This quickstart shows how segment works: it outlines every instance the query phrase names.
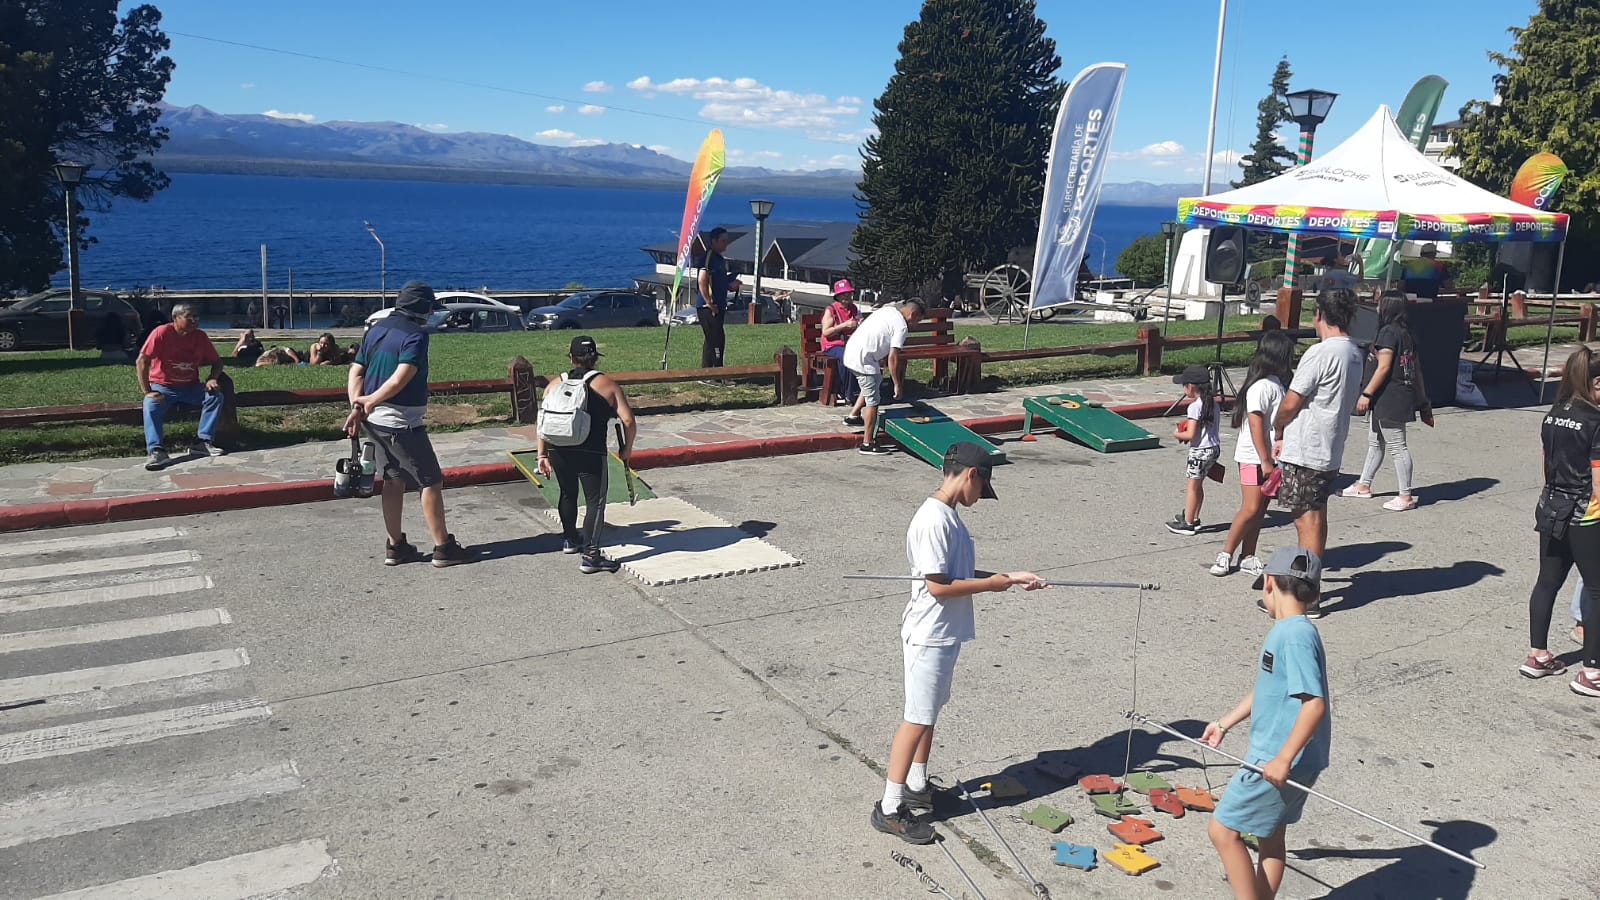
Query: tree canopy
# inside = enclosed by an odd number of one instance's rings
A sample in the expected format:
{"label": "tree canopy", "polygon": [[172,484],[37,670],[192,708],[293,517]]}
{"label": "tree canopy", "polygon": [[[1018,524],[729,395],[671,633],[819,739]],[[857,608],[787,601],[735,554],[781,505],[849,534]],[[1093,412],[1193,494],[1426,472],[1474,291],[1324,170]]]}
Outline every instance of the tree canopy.
{"label": "tree canopy", "polygon": [[1164,284],[1166,280],[1167,245],[1165,236],[1159,233],[1141,235],[1121,251],[1116,260],[1116,270],[1139,285],[1152,286]]}
{"label": "tree canopy", "polygon": [[1525,27],[1508,29],[1515,39],[1510,54],[1491,52],[1488,56],[1504,70],[1494,76],[1494,100],[1473,100],[1461,110],[1462,128],[1455,134],[1453,153],[1461,162],[1460,175],[1483,187],[1505,195],[1519,166],[1537,152],[1548,151],[1560,157],[1571,172],[1553,199],[1552,210],[1570,214],[1565,283],[1593,282],[1600,273],[1600,131],[1595,124],[1600,112],[1600,4],[1592,0],[1540,0],[1539,9]]}
{"label": "tree canopy", "polygon": [[1278,61],[1270,83],[1269,94],[1258,103],[1257,134],[1248,155],[1242,158],[1243,174],[1240,180],[1232,182],[1234,189],[1268,180],[1285,172],[1294,164],[1297,156],[1278,139],[1276,131],[1281,124],[1290,121],[1290,112],[1285,96],[1289,89],[1292,72],[1286,55]]}
{"label": "tree canopy", "polygon": [[925,0],[918,20],[906,26],[895,71],[875,105],[876,134],[866,140],[858,196],[860,219],[851,244],[857,255],[856,272],[865,282],[886,291],[952,297],[961,291],[965,272],[998,266],[1017,246],[1031,246],[1036,234],[1051,130],[1062,90],[1054,75],[1061,62],[1031,0]]}
{"label": "tree canopy", "polygon": [[57,161],[78,161],[90,166],[78,195],[81,204],[97,209],[117,196],[146,201],[169,182],[148,160],[167,138],[166,130],[158,126],[159,108],[175,63],[163,53],[171,46],[160,27],[161,13],[149,4],[132,8],[119,21],[117,0],[8,0],[0,5],[0,291],[42,289],[62,266],[66,212],[54,166]]}

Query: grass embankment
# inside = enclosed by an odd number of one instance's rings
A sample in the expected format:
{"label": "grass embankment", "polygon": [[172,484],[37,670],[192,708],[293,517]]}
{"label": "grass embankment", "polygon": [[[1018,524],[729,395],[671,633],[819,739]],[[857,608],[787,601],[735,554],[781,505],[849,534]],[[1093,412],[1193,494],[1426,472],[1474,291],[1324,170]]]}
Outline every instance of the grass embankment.
{"label": "grass embankment", "polygon": [[[131,365],[102,363],[96,354],[57,351],[0,355],[0,409],[133,401],[139,398]],[[561,370],[573,332],[440,336],[431,343],[430,381],[506,378],[509,361],[518,354],[527,357],[539,371],[549,374]],[[142,430],[136,426],[87,424],[38,426],[0,430],[0,464],[141,455],[143,450]],[[332,405],[244,409],[239,412],[245,446],[263,448],[339,438],[343,409]],[[1112,357],[1082,356],[994,364],[984,368],[986,389],[1086,378],[1135,375],[1132,353]],[[694,384],[639,385],[629,390],[636,406],[645,411],[760,407],[773,402],[771,385],[760,383],[723,388]],[[608,371],[659,369],[665,332],[662,328],[595,330]],[[229,368],[238,391],[344,386],[346,367],[293,367]],[[430,407],[430,428],[438,432],[509,423],[508,396],[437,398]],[[726,361],[728,365],[767,364],[781,346],[798,347],[798,325],[730,326]],[[1033,326],[1029,346],[1062,346],[1132,340],[1138,326],[1130,323],[1088,324],[1049,324]],[[1022,348],[1023,326],[966,325],[957,320],[956,338],[975,337],[988,350]],[[700,332],[692,329],[674,329],[669,364],[674,370],[699,366]],[[1163,371],[1174,372],[1190,363],[1211,361],[1215,350],[1206,348],[1163,354]],[[194,439],[195,419],[189,415],[169,424],[169,443],[180,448]],[[1173,322],[1171,335],[1214,335],[1215,322]],[[1531,326],[1511,329],[1511,342],[1519,347],[1543,342],[1544,329]],[[1223,356],[1230,364],[1243,365],[1253,347],[1242,343],[1225,345]],[[1225,326],[1229,332],[1258,328],[1260,316],[1231,317]],[[931,363],[914,361],[908,374],[913,382],[931,377]],[[1557,340],[1574,340],[1575,328],[1557,328]],[[229,342],[218,352],[232,351]]]}

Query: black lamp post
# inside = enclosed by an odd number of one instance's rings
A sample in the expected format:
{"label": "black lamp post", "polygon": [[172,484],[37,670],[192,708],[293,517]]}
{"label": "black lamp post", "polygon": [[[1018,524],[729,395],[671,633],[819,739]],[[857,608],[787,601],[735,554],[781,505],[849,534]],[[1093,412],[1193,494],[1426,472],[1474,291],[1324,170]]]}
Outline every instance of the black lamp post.
{"label": "black lamp post", "polygon": [[380,307],[387,307],[386,292],[386,248],[370,221],[363,222],[366,229],[380,246]]}
{"label": "black lamp post", "polygon": [[68,347],[75,349],[74,325],[80,294],[80,270],[75,218],[76,208],[75,193],[87,169],[86,165],[78,162],[62,161],[54,165],[54,172],[64,189],[66,206],[66,232],[69,268],[69,309],[67,319]]}
{"label": "black lamp post", "polygon": [[[1315,130],[1326,118],[1337,95],[1331,92],[1309,89],[1285,94],[1284,98],[1290,110],[1290,117],[1300,128],[1297,166],[1305,166],[1311,159]],[[1284,287],[1292,289],[1297,287],[1297,269],[1299,249],[1299,236],[1291,233],[1288,242],[1284,281]],[[1295,327],[1286,323],[1286,327]]]}
{"label": "black lamp post", "polygon": [[1160,229],[1165,241],[1163,270],[1167,289],[1167,298],[1163,322],[1163,335],[1165,335],[1167,325],[1170,321],[1171,300],[1173,287],[1172,282],[1172,256],[1173,242],[1178,232],[1178,224],[1174,221],[1165,221],[1160,224]]}
{"label": "black lamp post", "polygon": [[757,323],[759,319],[759,306],[761,295],[761,283],[764,245],[763,236],[764,222],[771,213],[774,205],[770,200],[754,199],[749,202],[751,212],[756,221],[756,242],[754,261],[753,292],[750,309],[750,323]]}

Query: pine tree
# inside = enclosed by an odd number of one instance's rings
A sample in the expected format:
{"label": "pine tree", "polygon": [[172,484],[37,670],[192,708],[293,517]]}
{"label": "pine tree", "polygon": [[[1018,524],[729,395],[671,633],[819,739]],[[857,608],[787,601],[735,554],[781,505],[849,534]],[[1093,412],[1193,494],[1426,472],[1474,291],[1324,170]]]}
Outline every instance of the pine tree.
{"label": "pine tree", "polygon": [[1498,102],[1474,100],[1461,109],[1462,127],[1456,134],[1452,153],[1461,161],[1461,176],[1504,196],[1519,166],[1538,151],[1549,151],[1559,156],[1571,171],[1553,199],[1553,210],[1570,214],[1564,285],[1581,284],[1600,278],[1600,131],[1596,127],[1596,111],[1600,109],[1600,4],[1592,0],[1540,0],[1539,9],[1524,28],[1510,28],[1514,41],[1511,54],[1489,53],[1490,58],[1504,70],[1493,78]]}
{"label": "pine tree", "polygon": [[859,193],[860,219],[852,241],[856,271],[868,284],[892,292],[951,297],[961,294],[965,272],[988,269],[1005,261],[1011,248],[1032,243],[1036,234],[1050,135],[1062,88],[1054,76],[1061,63],[1031,0],[925,0],[919,19],[906,26],[895,71],[875,105],[876,134],[866,140]]}
{"label": "pine tree", "polygon": [[1290,111],[1284,96],[1289,89],[1292,72],[1286,56],[1279,59],[1270,82],[1270,93],[1258,103],[1257,135],[1248,155],[1240,160],[1244,172],[1242,179],[1231,183],[1235,189],[1267,180],[1281,174],[1294,165],[1296,155],[1281,143],[1276,134],[1278,126],[1290,120]]}

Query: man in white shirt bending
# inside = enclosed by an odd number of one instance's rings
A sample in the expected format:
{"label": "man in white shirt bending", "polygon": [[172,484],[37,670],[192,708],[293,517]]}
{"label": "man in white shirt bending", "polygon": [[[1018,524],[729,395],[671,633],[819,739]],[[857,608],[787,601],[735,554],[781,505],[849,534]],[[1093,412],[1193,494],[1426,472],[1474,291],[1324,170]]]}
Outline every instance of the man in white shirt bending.
{"label": "man in white shirt bending", "polygon": [[882,307],[870,314],[850,336],[844,349],[844,365],[855,375],[861,391],[844,423],[849,426],[864,426],[865,430],[859,452],[868,455],[882,455],[892,451],[876,444],[876,431],[880,406],[883,367],[887,364],[893,381],[896,401],[905,398],[900,353],[908,338],[910,326],[920,322],[927,312],[921,300],[910,299],[893,306]]}

